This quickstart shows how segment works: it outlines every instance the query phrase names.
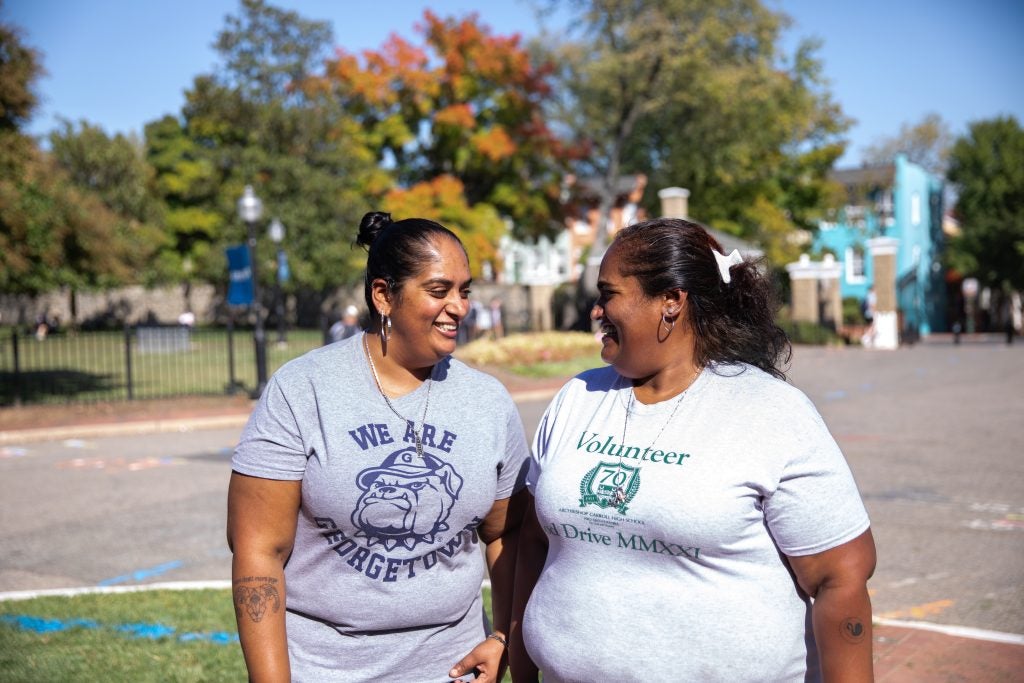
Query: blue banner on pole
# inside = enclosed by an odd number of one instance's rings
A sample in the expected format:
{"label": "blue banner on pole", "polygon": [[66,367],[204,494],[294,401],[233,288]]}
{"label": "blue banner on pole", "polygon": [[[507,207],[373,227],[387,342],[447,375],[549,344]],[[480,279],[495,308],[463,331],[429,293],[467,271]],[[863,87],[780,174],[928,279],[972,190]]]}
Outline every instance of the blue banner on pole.
{"label": "blue banner on pole", "polygon": [[277,254],[278,266],[278,275],[280,283],[287,283],[290,278],[290,269],[287,255],[283,250],[279,250]]}
{"label": "blue banner on pole", "polygon": [[246,245],[229,246],[225,250],[227,256],[229,273],[229,286],[227,300],[228,305],[241,306],[252,305],[254,299],[253,292],[253,282],[249,251]]}

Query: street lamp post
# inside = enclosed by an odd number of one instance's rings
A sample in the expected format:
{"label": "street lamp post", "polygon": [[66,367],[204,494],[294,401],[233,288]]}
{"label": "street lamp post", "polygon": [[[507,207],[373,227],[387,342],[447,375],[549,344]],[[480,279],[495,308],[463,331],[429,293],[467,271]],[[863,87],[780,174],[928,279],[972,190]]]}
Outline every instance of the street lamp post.
{"label": "street lamp post", "polygon": [[256,397],[261,396],[267,382],[267,368],[266,345],[260,296],[256,248],[256,223],[262,215],[262,202],[255,194],[251,185],[246,185],[243,196],[238,200],[238,215],[245,222],[247,229],[247,241],[252,279],[253,309],[255,313],[254,344],[256,360],[257,386],[254,393]]}
{"label": "street lamp post", "polygon": [[271,222],[268,231],[270,239],[277,247],[275,277],[275,310],[277,321],[277,345],[286,345],[286,327],[284,299],[282,289],[282,254],[281,244],[285,236],[285,226],[276,216]]}

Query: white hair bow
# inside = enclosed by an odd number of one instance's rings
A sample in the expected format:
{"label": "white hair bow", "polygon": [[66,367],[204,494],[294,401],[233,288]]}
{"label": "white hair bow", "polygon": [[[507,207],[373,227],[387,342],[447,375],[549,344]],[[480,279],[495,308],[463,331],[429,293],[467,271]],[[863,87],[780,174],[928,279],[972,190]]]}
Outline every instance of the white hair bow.
{"label": "white hair bow", "polygon": [[714,255],[720,272],[723,283],[727,284],[731,282],[730,268],[734,265],[742,263],[744,260],[736,248],[727,256],[714,249],[712,249]]}

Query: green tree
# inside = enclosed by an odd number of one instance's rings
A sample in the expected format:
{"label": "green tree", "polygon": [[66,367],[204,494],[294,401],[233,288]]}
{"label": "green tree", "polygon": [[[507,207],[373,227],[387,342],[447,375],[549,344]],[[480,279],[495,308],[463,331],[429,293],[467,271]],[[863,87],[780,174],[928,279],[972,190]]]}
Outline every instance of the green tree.
{"label": "green tree", "polygon": [[929,113],[919,122],[915,124],[903,123],[897,135],[890,137],[882,137],[864,150],[863,159],[867,165],[892,164],[897,154],[905,154],[908,160],[922,167],[931,173],[941,177],[945,175],[947,169],[949,153],[955,139],[947,123],[936,113]]}
{"label": "green tree", "polygon": [[[367,195],[383,192],[389,184],[371,152],[363,145],[361,130],[337,103],[306,84],[330,46],[331,33],[326,23],[305,20],[296,13],[275,8],[259,0],[243,0],[240,15],[229,17],[215,44],[222,59],[216,73],[198,76],[188,92],[180,119],[166,118],[147,126],[147,157],[156,170],[156,184],[168,206],[167,227],[172,237],[174,258],[190,266],[195,276],[218,284],[225,281],[223,246],[244,241],[245,227],[236,214],[236,202],[246,184],[252,184],[265,205],[266,216],[260,236],[271,218],[278,217],[287,228],[285,247],[290,256],[293,289],[322,293],[354,279],[360,271],[359,255],[350,248],[360,216],[367,208]],[[258,249],[262,277],[273,279],[273,245],[261,237]]]}
{"label": "green tree", "polygon": [[222,175],[212,151],[203,148],[189,135],[180,121],[175,116],[167,116],[146,125],[145,132],[147,162],[154,171],[155,192],[162,199],[164,208],[162,224],[168,244],[159,253],[157,259],[159,272],[174,273],[178,280],[187,283],[196,280],[219,281],[223,276],[223,255],[217,250],[226,219],[217,201]]}
{"label": "green tree", "polygon": [[1024,132],[1015,117],[1009,116],[975,122],[970,125],[968,134],[958,139],[951,150],[948,177],[957,187],[959,192],[956,213],[961,222],[962,234],[950,243],[952,265],[965,274],[975,275],[984,285],[1000,288],[1007,286],[1024,290]]}
{"label": "green tree", "polygon": [[58,128],[49,135],[51,156],[78,189],[85,194],[94,194],[117,219],[115,231],[118,239],[131,244],[133,248],[124,250],[135,278],[147,284],[159,281],[174,273],[164,273],[159,270],[159,261],[154,261],[154,255],[169,241],[160,226],[163,208],[154,191],[152,167],[146,162],[142,145],[136,140],[120,134],[110,137],[101,128],[82,121],[77,127],[64,119]]}
{"label": "green tree", "polygon": [[0,22],[0,292],[34,295],[61,287],[73,289],[114,285],[130,277],[129,249],[117,233],[117,216],[104,205],[95,194],[81,191],[53,160],[39,149],[34,139],[24,133],[21,127],[30,120],[37,100],[32,88],[35,80],[43,73],[38,53],[23,43],[18,28]]}
{"label": "green tree", "polygon": [[646,173],[653,188],[679,184],[691,189],[690,213],[698,220],[760,243],[779,265],[796,254],[790,235],[798,228],[811,228],[834,194],[825,175],[845,148],[840,136],[849,125],[827,91],[813,42],[803,42],[793,56],[784,55],[778,43],[789,18],[755,0],[576,0],[569,3],[577,20],[568,40],[554,46],[560,89],[565,93],[554,116],[589,153],[579,163],[579,175],[601,178],[601,230],[593,256],[603,254],[608,216],[619,177],[625,173]]}
{"label": "green tree", "polygon": [[303,104],[303,92],[299,87],[310,74],[319,68],[328,57],[333,35],[329,23],[304,19],[295,12],[280,9],[260,0],[242,0],[242,15],[228,15],[214,45],[224,61],[217,75],[220,84],[238,93],[247,101],[269,103],[278,102],[290,95],[294,96],[294,104]]}

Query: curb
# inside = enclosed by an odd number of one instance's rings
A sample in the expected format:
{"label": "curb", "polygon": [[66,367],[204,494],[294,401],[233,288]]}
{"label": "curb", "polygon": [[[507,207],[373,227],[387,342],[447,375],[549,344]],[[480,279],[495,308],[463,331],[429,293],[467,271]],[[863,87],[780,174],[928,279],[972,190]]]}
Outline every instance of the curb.
{"label": "curb", "polygon": [[245,424],[249,413],[241,414],[158,420],[143,420],[132,422],[89,424],[15,430],[0,432],[0,445],[45,441],[54,441],[75,438],[147,434],[154,433],[183,432],[199,429],[209,429],[240,426]]}
{"label": "curb", "polygon": [[[195,590],[214,589],[218,590],[231,589],[232,581],[228,579],[221,580],[189,581],[163,582],[130,586],[96,586],[73,588],[44,589],[4,592],[0,592],[0,602],[8,602],[28,600],[43,597],[72,597],[89,594],[120,594],[154,590]],[[485,578],[480,587],[489,589],[491,585],[490,579]]]}
{"label": "curb", "polygon": [[1024,645],[1024,635],[960,626],[951,626],[929,622],[913,621],[907,621],[877,617],[873,617],[873,624],[881,626],[928,631],[948,636],[1002,643],[1014,645]]}
{"label": "curb", "polygon": [[[57,441],[74,438],[84,438],[181,432],[197,430],[237,427],[243,426],[249,418],[249,411],[243,413],[185,418],[131,421],[127,422],[73,425],[0,431],[0,446],[45,441]],[[517,391],[511,394],[513,399],[517,403],[544,400],[549,400],[557,393],[558,388]]]}

